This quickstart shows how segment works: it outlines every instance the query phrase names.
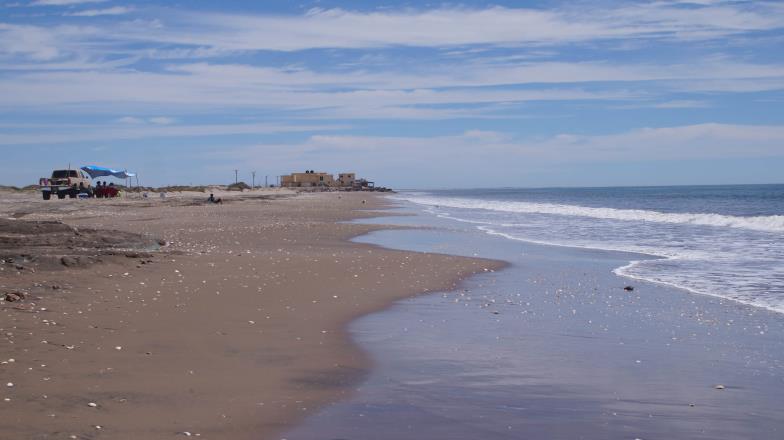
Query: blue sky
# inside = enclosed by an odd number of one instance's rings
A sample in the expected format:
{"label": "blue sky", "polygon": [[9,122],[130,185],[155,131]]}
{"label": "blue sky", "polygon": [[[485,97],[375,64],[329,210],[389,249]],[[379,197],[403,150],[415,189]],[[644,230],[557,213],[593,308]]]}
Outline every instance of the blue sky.
{"label": "blue sky", "polygon": [[94,164],[139,171],[143,185],[226,183],[233,180],[235,168],[246,181],[254,169],[258,176],[284,174],[295,170],[354,171],[380,184],[404,188],[501,186],[589,186],[784,182],[784,2],[715,0],[669,1],[518,1],[439,3],[380,1],[198,1],[176,2],[93,0],[7,0],[0,4],[0,145],[5,165],[0,184],[26,185],[57,167]]}

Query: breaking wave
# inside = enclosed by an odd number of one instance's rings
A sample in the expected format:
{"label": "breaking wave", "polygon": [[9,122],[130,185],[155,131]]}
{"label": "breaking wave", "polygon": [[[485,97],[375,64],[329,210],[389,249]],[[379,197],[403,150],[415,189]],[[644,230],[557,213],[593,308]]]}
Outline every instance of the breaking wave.
{"label": "breaking wave", "polygon": [[[415,203],[432,215],[469,224],[483,232],[513,240],[550,245],[628,252],[651,255],[652,259],[644,258],[615,269],[617,275],[678,287],[689,291],[728,299],[784,313],[784,239],[784,216],[778,190],[729,187],[709,190],[656,189],[647,200],[639,197],[639,190],[618,189],[582,192],[576,195],[568,190],[548,190],[544,201],[525,199],[543,195],[524,191],[506,190],[502,193],[493,192],[464,191],[465,197],[427,193],[402,193],[393,197]],[[605,206],[580,206],[577,197],[588,197],[587,203],[601,203]],[[497,197],[513,198],[500,201]]]}
{"label": "breaking wave", "polygon": [[668,213],[648,210],[588,207],[576,205],[572,205],[510,201],[497,201],[462,198],[432,197],[415,195],[411,197],[399,194],[398,198],[410,201],[419,204],[452,208],[475,209],[514,213],[560,215],[626,221],[636,221],[675,224],[686,224],[703,226],[726,227],[776,233],[784,232],[784,215],[760,216],[735,216],[710,213]]}

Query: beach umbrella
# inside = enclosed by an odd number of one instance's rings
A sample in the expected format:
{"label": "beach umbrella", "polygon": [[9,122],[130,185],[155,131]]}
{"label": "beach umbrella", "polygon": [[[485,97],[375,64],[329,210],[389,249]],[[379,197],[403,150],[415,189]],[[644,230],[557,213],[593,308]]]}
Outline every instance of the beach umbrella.
{"label": "beach umbrella", "polygon": [[125,170],[117,170],[109,168],[92,165],[87,166],[83,166],[81,169],[87,173],[93,178],[99,177],[110,176],[116,177],[120,179],[126,179],[137,175],[134,173],[130,173]]}

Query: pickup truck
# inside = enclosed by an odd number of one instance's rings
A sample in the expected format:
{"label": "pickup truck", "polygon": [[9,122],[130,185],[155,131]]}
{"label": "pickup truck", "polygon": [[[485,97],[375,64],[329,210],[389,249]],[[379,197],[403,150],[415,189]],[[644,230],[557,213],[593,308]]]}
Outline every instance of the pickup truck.
{"label": "pickup truck", "polygon": [[54,170],[50,178],[40,178],[39,184],[42,194],[44,200],[49,200],[54,194],[60,199],[64,199],[67,195],[71,198],[76,198],[80,193],[84,193],[91,197],[93,191],[91,179],[87,174],[80,170],[68,169],[63,170]]}

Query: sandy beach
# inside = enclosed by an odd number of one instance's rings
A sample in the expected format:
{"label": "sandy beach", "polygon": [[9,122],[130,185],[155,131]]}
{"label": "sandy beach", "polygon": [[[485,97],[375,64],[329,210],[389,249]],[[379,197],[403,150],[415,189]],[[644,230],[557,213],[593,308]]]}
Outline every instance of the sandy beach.
{"label": "sandy beach", "polygon": [[272,439],[324,405],[347,396],[368,371],[371,363],[349,338],[344,328],[355,318],[386,307],[396,300],[435,290],[451,290],[468,275],[498,269],[502,263],[462,257],[389,250],[347,240],[384,226],[351,224],[343,221],[377,215],[373,210],[387,207],[383,197],[357,193],[301,194],[257,191],[219,195],[225,203],[208,206],[202,193],[144,199],[40,201],[37,194],[2,193],[2,224],[0,292],[18,294],[0,302],[0,373],[2,377],[0,437],[12,439],[160,439],[190,436],[218,439]]}

